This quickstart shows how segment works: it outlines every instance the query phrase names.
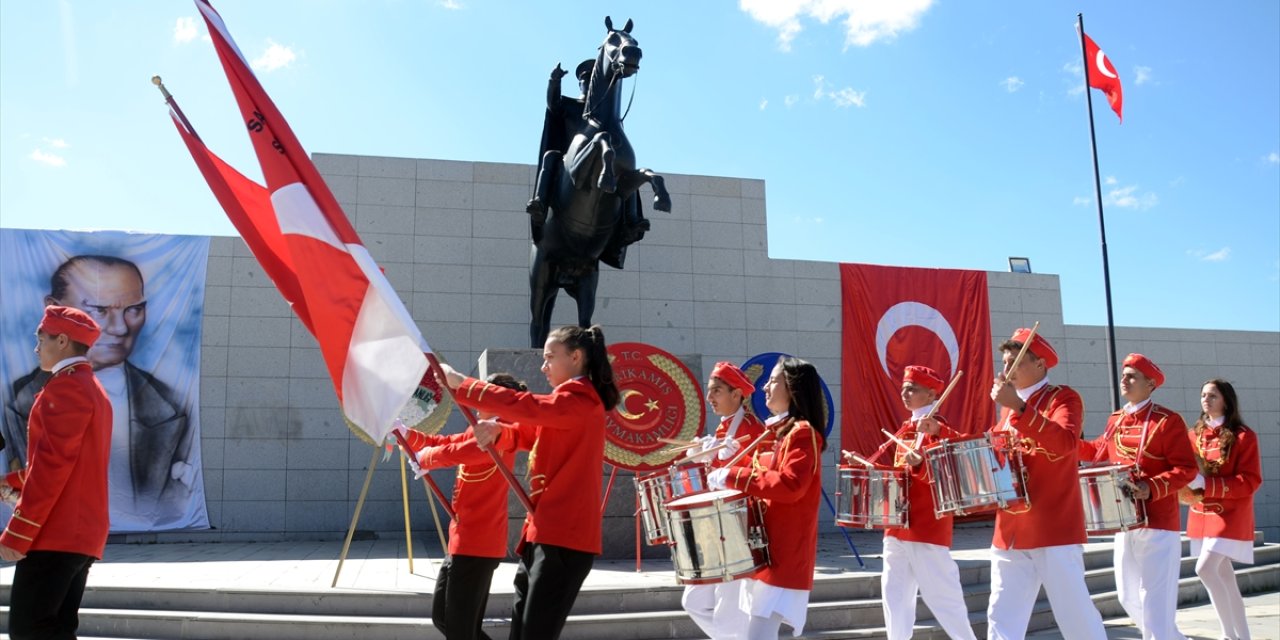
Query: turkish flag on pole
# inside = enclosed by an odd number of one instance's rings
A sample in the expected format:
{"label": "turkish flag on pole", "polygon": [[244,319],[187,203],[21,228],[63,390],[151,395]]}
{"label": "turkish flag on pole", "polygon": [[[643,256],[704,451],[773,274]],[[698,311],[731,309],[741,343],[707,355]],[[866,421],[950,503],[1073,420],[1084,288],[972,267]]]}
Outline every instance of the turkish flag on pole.
{"label": "turkish flag on pole", "polygon": [[285,120],[257,80],[219,16],[206,0],[196,0],[245,122],[267,183],[264,189],[218,159],[179,122],[179,129],[212,189],[271,278],[318,341],[346,419],[376,442],[383,442],[401,408],[410,400],[429,366],[424,354],[431,351],[404,305],[377,266]]}
{"label": "turkish flag on pole", "polygon": [[1088,86],[1101,90],[1105,94],[1112,109],[1122,122],[1123,118],[1122,114],[1123,96],[1121,82],[1114,66],[1106,55],[1088,35],[1084,33],[1085,51],[1085,71],[1087,75]]}
{"label": "turkish flag on pole", "polygon": [[965,372],[938,413],[954,428],[965,433],[980,433],[994,423],[994,409],[988,393],[994,375],[986,272],[841,264],[842,312],[842,447],[868,455],[886,440],[880,430],[895,432],[910,415],[900,397],[904,369],[911,364],[931,367],[949,382],[959,370]]}

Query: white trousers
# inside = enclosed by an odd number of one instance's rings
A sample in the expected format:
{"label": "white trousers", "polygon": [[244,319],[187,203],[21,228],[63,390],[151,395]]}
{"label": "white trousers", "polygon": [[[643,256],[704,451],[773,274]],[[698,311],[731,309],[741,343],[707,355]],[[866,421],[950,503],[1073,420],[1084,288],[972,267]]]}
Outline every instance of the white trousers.
{"label": "white trousers", "polygon": [[1066,640],[1101,640],[1107,638],[1100,614],[1092,602],[1085,582],[1082,545],[1074,544],[1019,550],[991,549],[991,596],[988,612],[988,640],[1020,640],[1025,637],[1030,617],[1041,586],[1045,588],[1058,628]]}
{"label": "white trousers", "polygon": [[1244,606],[1231,559],[1224,555],[1212,552],[1203,547],[1194,570],[1205,586],[1220,622],[1222,637],[1231,640],[1250,640],[1250,634]]}
{"label": "white trousers", "polygon": [[706,635],[713,640],[743,640],[742,632],[747,628],[750,616],[739,607],[739,600],[743,580],[733,580],[728,582],[702,585],[687,585],[684,590],[681,603],[683,608]]}
{"label": "white trousers", "polygon": [[962,591],[957,563],[952,559],[949,549],[940,545],[900,540],[887,535],[884,539],[883,570],[881,577],[882,603],[888,640],[907,640],[912,637],[916,616],[916,599],[918,593],[950,638],[975,640]]}
{"label": "white trousers", "polygon": [[1119,601],[1133,623],[1141,630],[1144,640],[1185,640],[1185,636],[1178,631],[1176,621],[1178,582],[1180,570],[1181,545],[1179,532],[1158,529],[1140,528],[1116,534],[1113,560]]}

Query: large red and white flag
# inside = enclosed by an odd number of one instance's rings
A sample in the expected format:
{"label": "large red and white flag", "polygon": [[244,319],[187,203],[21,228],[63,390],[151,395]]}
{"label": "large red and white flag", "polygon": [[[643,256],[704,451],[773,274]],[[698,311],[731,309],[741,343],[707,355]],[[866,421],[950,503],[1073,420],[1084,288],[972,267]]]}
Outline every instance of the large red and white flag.
{"label": "large red and white flag", "polygon": [[909,415],[900,397],[904,367],[923,364],[939,372],[948,382],[961,370],[963,375],[938,412],[953,428],[966,433],[980,433],[994,422],[994,410],[988,394],[994,373],[986,272],[841,264],[842,314],[842,448],[869,455],[886,440],[880,429],[894,432]]}
{"label": "large red and white flag", "polygon": [[1103,91],[1112,109],[1122,122],[1123,93],[1120,79],[1114,66],[1106,55],[1088,35],[1084,33],[1085,53],[1085,67],[1088,86]]}
{"label": "large red and white flag", "polygon": [[206,0],[194,0],[202,14],[240,110],[266,181],[265,188],[244,177],[211,153],[179,121],[178,126],[197,163],[222,205],[287,301],[317,339],[346,419],[376,442],[384,440],[399,412],[411,399],[427,369],[429,347],[407,310],[360,240],[343,211],[283,117],[259,83],[219,15]]}

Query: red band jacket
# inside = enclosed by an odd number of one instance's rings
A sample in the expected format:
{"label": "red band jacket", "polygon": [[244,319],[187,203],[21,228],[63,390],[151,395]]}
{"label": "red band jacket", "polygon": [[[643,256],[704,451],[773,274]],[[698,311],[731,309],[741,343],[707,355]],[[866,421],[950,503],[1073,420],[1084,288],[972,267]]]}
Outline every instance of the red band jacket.
{"label": "red band jacket", "polygon": [[[490,558],[506,557],[507,547],[508,515],[507,509],[509,486],[488,453],[479,447],[474,438],[473,429],[469,427],[464,433],[442,436],[431,436],[411,429],[405,437],[423,470],[458,466],[452,497],[455,519],[450,523],[448,554]],[[510,470],[514,465],[514,450],[500,454],[503,463]]]}
{"label": "red band jacket", "polygon": [[764,525],[769,544],[770,565],[756,574],[755,578],[773,586],[802,590],[812,590],[815,565],[819,502],[821,498],[821,437],[808,422],[785,420],[775,427],[775,433],[781,433],[771,451],[755,450],[750,465],[737,465],[729,469],[726,486],[761,499],[764,504]]}
{"label": "red band jacket", "polygon": [[1084,404],[1077,392],[1066,386],[1045,385],[1028,398],[1022,413],[1005,408],[992,432],[1003,433],[1012,430],[1013,445],[1022,451],[1022,463],[1026,471],[1029,506],[997,510],[992,545],[1000,549],[1029,549],[1071,544],[1083,544],[1086,538],[1078,475],[1079,445]]}
{"label": "red band jacket", "polygon": [[1133,464],[1138,460],[1137,478],[1146,482],[1151,492],[1145,504],[1148,528],[1176,531],[1181,530],[1177,492],[1196,476],[1194,453],[1187,438],[1185,421],[1176,413],[1153,402],[1130,414],[1121,409],[1111,414],[1103,434],[1095,440],[1079,442],[1081,462],[1104,461],[1114,464]]}
{"label": "red band jacket", "polygon": [[456,399],[460,404],[492,413],[518,425],[504,430],[498,444],[498,450],[529,449],[529,494],[535,509],[532,518],[526,518],[521,540],[599,554],[602,548],[600,507],[602,490],[605,432],[605,409],[600,398],[587,378],[576,378],[563,383],[546,395],[516,391],[468,377],[456,391]]}
{"label": "red band jacket", "polygon": [[69,552],[101,558],[109,528],[107,473],[112,431],[112,410],[107,395],[94,375],[89,362],[81,361],[63,368],[56,372],[37,396],[29,416],[28,433],[27,467],[6,477],[6,481],[21,493],[12,518],[0,538],[0,543],[20,552],[41,551]]}
{"label": "red band jacket", "polygon": [[1257,433],[1244,426],[1229,447],[1222,447],[1223,431],[1219,428],[1204,428],[1200,433],[1190,432],[1191,441],[1196,452],[1205,462],[1205,483],[1202,503],[1191,505],[1187,523],[1187,535],[1192,538],[1214,537],[1250,541],[1254,539],[1254,495],[1262,482],[1260,455]]}
{"label": "red band jacket", "polygon": [[[927,461],[913,467],[906,462],[906,450],[898,444],[895,448],[894,466],[905,470],[908,477],[908,528],[886,528],[885,535],[904,541],[932,544],[951,547],[953,534],[953,516],[948,514],[940,518],[935,515],[934,480]],[[920,436],[922,441],[916,449],[924,455],[923,451],[943,438],[954,439],[963,435],[948,426],[943,418],[935,416],[940,428],[938,436],[917,433],[915,421],[905,420],[898,437],[910,443]]]}

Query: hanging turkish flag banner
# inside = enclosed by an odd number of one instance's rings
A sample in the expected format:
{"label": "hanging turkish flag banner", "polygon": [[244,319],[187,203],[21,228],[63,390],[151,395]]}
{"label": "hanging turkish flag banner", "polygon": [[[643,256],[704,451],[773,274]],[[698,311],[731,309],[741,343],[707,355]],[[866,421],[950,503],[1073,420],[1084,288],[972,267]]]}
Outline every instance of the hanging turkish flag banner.
{"label": "hanging turkish flag banner", "polygon": [[949,381],[961,370],[964,374],[938,412],[953,428],[966,433],[980,433],[994,423],[994,408],[988,393],[994,375],[986,272],[971,271],[841,264],[842,312],[842,448],[869,455],[886,440],[880,429],[895,432],[909,415],[900,398],[903,370],[910,365],[929,366]]}

